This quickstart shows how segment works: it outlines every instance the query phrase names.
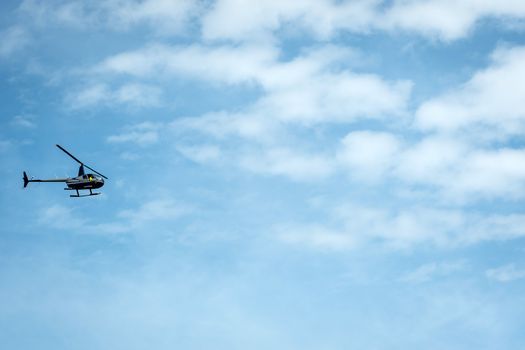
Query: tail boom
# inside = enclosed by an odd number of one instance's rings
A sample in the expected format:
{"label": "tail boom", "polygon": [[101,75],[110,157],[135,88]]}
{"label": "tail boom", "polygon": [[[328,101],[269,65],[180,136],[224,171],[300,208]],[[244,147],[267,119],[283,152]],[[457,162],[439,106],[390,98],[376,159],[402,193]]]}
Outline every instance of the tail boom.
{"label": "tail boom", "polygon": [[29,182],[65,182],[68,180],[66,179],[29,179],[25,171],[23,173],[24,188],[26,188]]}

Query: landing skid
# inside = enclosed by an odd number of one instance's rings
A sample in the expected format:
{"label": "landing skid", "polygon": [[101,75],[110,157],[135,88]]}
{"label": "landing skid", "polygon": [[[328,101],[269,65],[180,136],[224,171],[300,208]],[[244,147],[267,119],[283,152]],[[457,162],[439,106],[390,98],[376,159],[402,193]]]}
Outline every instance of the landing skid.
{"label": "landing skid", "polygon": [[91,189],[89,189],[90,193],[90,194],[81,195],[79,192],[79,190],[76,190],[76,195],[70,195],[70,197],[76,197],[74,198],[85,197],[98,195],[101,193],[93,193]]}

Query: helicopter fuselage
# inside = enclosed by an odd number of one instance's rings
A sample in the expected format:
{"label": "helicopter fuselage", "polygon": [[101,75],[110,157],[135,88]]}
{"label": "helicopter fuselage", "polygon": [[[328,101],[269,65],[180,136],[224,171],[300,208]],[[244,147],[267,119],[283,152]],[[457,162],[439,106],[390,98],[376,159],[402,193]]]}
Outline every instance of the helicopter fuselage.
{"label": "helicopter fuselage", "polygon": [[94,189],[101,188],[104,184],[104,179],[101,177],[94,174],[85,174],[83,175],[66,179],[65,182],[69,189],[75,190],[90,189]]}

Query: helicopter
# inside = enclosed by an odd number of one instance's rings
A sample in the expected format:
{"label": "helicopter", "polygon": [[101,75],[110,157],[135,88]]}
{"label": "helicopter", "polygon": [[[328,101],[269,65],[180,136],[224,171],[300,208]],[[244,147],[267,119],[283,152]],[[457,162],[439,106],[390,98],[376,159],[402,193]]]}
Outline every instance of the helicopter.
{"label": "helicopter", "polygon": [[[73,159],[80,164],[77,176],[72,178],[46,179],[29,179],[25,171],[23,173],[24,188],[26,188],[29,182],[65,182],[67,187],[63,190],[76,191],[76,194],[70,195],[70,197],[85,197],[99,195],[100,193],[92,192],[93,189],[101,188],[104,184],[104,179],[108,179],[107,177],[88,166],[74,156],[60,145],[56,144],[57,147]],[[89,194],[80,194],[78,190],[89,190]],[[84,170],[84,167],[94,172],[86,174]]]}

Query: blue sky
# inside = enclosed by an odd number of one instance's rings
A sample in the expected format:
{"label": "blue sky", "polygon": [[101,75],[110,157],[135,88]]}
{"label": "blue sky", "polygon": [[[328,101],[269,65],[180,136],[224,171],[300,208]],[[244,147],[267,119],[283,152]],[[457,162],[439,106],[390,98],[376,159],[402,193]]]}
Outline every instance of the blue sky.
{"label": "blue sky", "polygon": [[[0,344],[7,349],[518,349],[524,342],[525,321],[525,216],[522,211],[525,194],[525,5],[518,1],[359,0],[355,1],[113,0],[101,2],[24,0],[1,3],[0,73],[2,116],[0,123]],[[77,166],[54,146],[57,142],[109,178],[99,197],[71,199],[60,184],[33,184],[22,190],[22,170],[39,179],[76,175]]]}

